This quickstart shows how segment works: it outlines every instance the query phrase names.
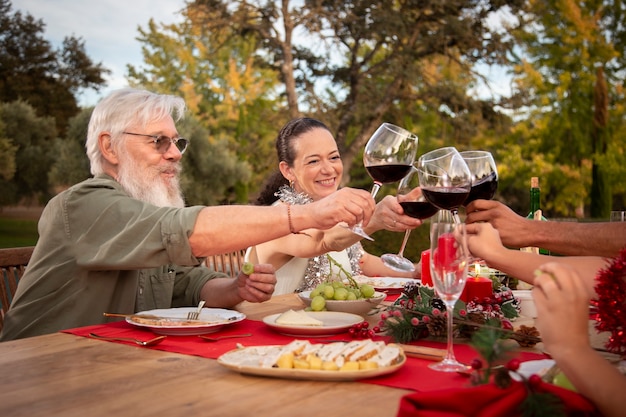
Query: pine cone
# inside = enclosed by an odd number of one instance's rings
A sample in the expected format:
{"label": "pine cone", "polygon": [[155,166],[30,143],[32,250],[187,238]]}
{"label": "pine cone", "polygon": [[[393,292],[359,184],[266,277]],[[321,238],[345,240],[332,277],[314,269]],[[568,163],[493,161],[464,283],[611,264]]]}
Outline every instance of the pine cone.
{"label": "pine cone", "polygon": [[470,312],[472,313],[468,313],[466,317],[470,321],[474,323],[480,324],[484,324],[486,323],[486,319],[484,315],[480,312]]}
{"label": "pine cone", "polygon": [[439,298],[432,298],[430,301],[431,307],[434,308],[441,310],[439,311],[444,311],[446,310],[446,306],[444,302]]}
{"label": "pine cone", "polygon": [[430,320],[427,325],[427,328],[431,337],[445,337],[447,332],[447,323],[446,319],[442,314],[437,316],[430,316]]}
{"label": "pine cone", "polygon": [[521,325],[513,334],[511,337],[513,339],[522,347],[532,347],[541,341],[540,334],[538,330],[534,326],[532,327],[524,325]]}
{"label": "pine cone", "polygon": [[404,286],[403,291],[409,299],[413,299],[415,297],[419,295],[419,287],[420,285],[414,282],[407,282]]}

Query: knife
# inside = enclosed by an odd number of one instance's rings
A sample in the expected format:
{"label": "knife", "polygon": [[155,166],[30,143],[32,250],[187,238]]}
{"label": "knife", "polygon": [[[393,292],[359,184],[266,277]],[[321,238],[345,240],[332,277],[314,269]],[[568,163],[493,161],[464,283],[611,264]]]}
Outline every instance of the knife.
{"label": "knife", "polygon": [[446,354],[446,350],[428,347],[411,345],[403,344],[398,344],[403,350],[406,356],[414,357],[422,359],[436,361],[440,361],[444,359]]}

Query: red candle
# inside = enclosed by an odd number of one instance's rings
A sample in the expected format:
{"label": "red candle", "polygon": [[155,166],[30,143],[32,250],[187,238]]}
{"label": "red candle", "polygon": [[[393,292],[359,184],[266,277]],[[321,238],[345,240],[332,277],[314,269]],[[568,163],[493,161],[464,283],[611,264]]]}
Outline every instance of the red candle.
{"label": "red candle", "polygon": [[451,233],[443,233],[438,238],[438,243],[434,257],[435,264],[438,268],[449,269],[455,264],[457,254],[456,241],[455,236]]}
{"label": "red candle", "polygon": [[490,278],[478,276],[479,277],[467,277],[466,284],[462,293],[460,299],[466,303],[473,300],[476,296],[481,302],[484,298],[488,298],[492,296],[493,292],[492,280]]}
{"label": "red candle", "polygon": [[422,285],[427,285],[425,286],[433,287],[433,282],[431,277],[430,264],[430,249],[422,252],[421,255],[421,281]]}

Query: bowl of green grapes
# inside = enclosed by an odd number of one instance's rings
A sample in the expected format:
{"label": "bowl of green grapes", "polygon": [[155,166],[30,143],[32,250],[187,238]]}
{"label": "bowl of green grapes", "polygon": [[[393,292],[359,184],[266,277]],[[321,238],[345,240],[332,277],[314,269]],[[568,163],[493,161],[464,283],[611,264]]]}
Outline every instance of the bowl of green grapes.
{"label": "bowl of green grapes", "polygon": [[375,291],[371,285],[367,284],[362,284],[357,286],[348,284],[341,281],[332,281],[319,284],[315,289],[298,293],[299,297],[307,305],[307,310],[314,311],[326,311],[343,312],[361,315],[365,315],[368,313],[385,299],[386,295],[385,293]]}

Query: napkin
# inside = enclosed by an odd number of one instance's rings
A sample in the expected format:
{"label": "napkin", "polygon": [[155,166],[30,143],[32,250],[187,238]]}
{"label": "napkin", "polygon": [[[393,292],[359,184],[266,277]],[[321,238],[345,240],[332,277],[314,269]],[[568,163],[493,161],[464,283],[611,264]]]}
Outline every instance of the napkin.
{"label": "napkin", "polygon": [[[522,382],[513,381],[507,389],[498,388],[494,383],[477,386],[416,393],[404,396],[401,400],[397,417],[510,417],[521,416],[520,407],[527,394],[526,388]],[[534,388],[536,392],[555,394],[563,402],[566,416],[599,416],[597,409],[584,397],[572,391],[561,388],[551,384],[541,382]]]}

